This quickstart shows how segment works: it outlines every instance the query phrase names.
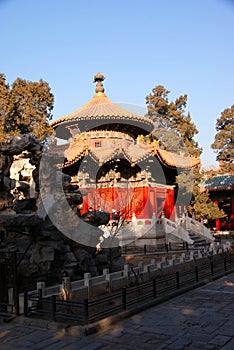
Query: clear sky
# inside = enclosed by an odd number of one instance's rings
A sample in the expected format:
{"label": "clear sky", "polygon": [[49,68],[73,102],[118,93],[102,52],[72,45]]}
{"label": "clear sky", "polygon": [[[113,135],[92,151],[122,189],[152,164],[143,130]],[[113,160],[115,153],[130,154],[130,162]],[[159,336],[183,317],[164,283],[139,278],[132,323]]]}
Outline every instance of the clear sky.
{"label": "clear sky", "polygon": [[107,77],[104,83],[107,96],[115,102],[145,107],[145,98],[157,84],[163,85],[171,92],[170,97],[171,101],[183,93],[188,93],[188,110],[199,131],[197,140],[203,148],[202,162],[205,167],[215,164],[215,155],[210,146],[214,139],[216,120],[224,109],[230,107],[234,102],[234,2],[230,0],[123,0],[114,1],[110,0],[39,0],[0,0],[1,65],[0,72],[5,73],[8,82],[11,83],[18,77],[37,82],[41,78],[48,82],[55,97],[54,119],[67,115],[80,107],[91,99],[94,93],[93,76],[99,71]]}

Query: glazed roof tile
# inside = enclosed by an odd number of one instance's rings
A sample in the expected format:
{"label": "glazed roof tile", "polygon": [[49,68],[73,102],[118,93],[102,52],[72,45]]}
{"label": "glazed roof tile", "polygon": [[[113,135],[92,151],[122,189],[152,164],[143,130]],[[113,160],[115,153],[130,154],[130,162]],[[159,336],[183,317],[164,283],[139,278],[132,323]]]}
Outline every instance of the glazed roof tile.
{"label": "glazed roof tile", "polygon": [[187,157],[183,156],[157,148],[157,154],[159,158],[166,166],[184,169],[187,169],[201,165],[200,164],[200,160],[199,158],[191,157]]}
{"label": "glazed roof tile", "polygon": [[225,175],[220,175],[214,176],[211,178],[207,178],[201,186],[203,188],[210,190],[223,190],[234,189],[234,175],[224,174]]}
{"label": "glazed roof tile", "polygon": [[[122,155],[131,163],[138,163],[154,155],[167,167],[187,169],[200,165],[200,159],[191,157],[185,157],[157,148],[156,153],[153,144],[139,143],[124,139],[91,139],[87,138],[85,139],[81,138],[76,140],[70,144],[64,153],[66,160],[63,166],[66,167],[72,165],[84,156],[90,155],[94,160],[100,163],[104,163],[112,159],[117,156]],[[95,145],[95,143],[100,143],[102,144]]]}
{"label": "glazed roof tile", "polygon": [[128,119],[144,122],[146,124],[151,125],[153,130],[153,122],[146,117],[135,114],[131,112],[117,104],[113,102],[103,94],[104,95],[94,95],[93,99],[77,110],[70,114],[66,116],[54,121],[51,125],[55,128],[60,124],[74,122],[78,120],[91,119],[106,119],[106,118],[115,120]]}
{"label": "glazed roof tile", "polygon": [[94,78],[94,82],[98,82],[96,88],[96,93],[90,101],[83,106],[77,110],[68,115],[58,119],[52,122],[51,126],[56,129],[59,125],[69,125],[74,122],[85,120],[106,119],[114,121],[124,121],[129,120],[139,122],[144,125],[147,125],[147,131],[153,130],[154,125],[153,121],[146,117],[138,115],[126,109],[110,100],[104,93],[104,88],[101,82],[105,79],[99,72]]}
{"label": "glazed roof tile", "polygon": [[[70,114],[53,122],[51,127],[60,129],[60,135],[63,135],[65,129],[70,131],[75,138],[72,143],[68,146],[64,153],[66,159],[64,164],[60,166],[66,167],[72,165],[82,157],[89,154],[92,158],[100,163],[103,163],[121,154],[131,163],[138,163],[153,155],[159,158],[162,163],[168,167],[181,168],[186,169],[200,165],[200,159],[180,156],[160,149],[154,145],[141,142],[137,142],[130,138],[127,131],[123,138],[124,125],[130,129],[135,127],[135,135],[140,130],[144,133],[145,131],[149,132],[153,130],[154,126],[153,121],[146,117],[140,116],[129,111],[117,104],[111,101],[104,93],[104,88],[102,84],[105,77],[99,73],[93,79],[97,83],[95,93],[93,99],[77,110]],[[105,119],[107,123],[111,123],[119,124],[122,132],[116,131],[99,130],[102,125]],[[95,142],[98,138],[96,133],[96,140],[91,135],[93,131],[88,130],[96,129],[97,126],[99,129],[94,131],[101,134],[107,132],[105,140],[101,141],[102,145],[96,147]],[[77,139],[73,132],[73,128],[79,129],[81,124],[79,121],[85,121],[82,127],[84,132]],[[111,136],[111,132],[118,134],[117,137]],[[94,124],[97,120],[97,125]]]}
{"label": "glazed roof tile", "polygon": [[124,148],[124,153],[126,157],[129,161],[133,163],[137,163],[147,158],[152,155],[152,146],[147,145],[143,143],[141,143],[137,144],[128,142]]}
{"label": "glazed roof tile", "polygon": [[93,99],[77,110],[61,119],[66,120],[70,119],[75,120],[78,118],[101,117],[110,117],[108,116],[117,117],[137,117],[133,113],[126,110],[120,106],[114,103],[110,100],[104,95],[100,95],[102,96],[94,96]]}

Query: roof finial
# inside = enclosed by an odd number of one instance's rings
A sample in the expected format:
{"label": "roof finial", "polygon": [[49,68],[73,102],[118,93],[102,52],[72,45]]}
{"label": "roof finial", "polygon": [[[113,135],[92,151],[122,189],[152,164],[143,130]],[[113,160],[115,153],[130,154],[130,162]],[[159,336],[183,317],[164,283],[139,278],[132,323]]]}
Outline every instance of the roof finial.
{"label": "roof finial", "polygon": [[100,72],[98,73],[94,76],[94,81],[92,82],[97,82],[95,91],[96,93],[96,95],[100,95],[104,94],[105,89],[104,88],[102,82],[103,80],[104,82],[105,78]]}

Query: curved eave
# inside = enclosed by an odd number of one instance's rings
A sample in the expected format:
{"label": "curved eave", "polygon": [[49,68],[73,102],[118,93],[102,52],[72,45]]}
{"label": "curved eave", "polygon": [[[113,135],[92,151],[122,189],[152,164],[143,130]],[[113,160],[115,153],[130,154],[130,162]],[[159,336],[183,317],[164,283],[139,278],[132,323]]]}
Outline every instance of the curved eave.
{"label": "curved eave", "polygon": [[199,158],[191,157],[187,157],[178,155],[174,153],[166,151],[166,150],[157,149],[157,153],[156,155],[162,163],[168,167],[174,168],[185,169],[190,169],[201,165],[201,162]]}
{"label": "curved eave", "polygon": [[128,128],[128,130],[130,126],[132,128],[131,132],[136,136],[140,134],[146,135],[150,133],[153,129],[153,122],[149,121],[148,118],[143,118],[133,119],[130,115],[129,117],[123,116],[125,117],[117,116],[95,116],[91,117],[82,117],[78,119],[70,120],[65,121],[57,124],[53,123],[52,126],[56,132],[57,137],[64,139],[68,139],[71,135],[69,129],[73,124],[78,124],[81,133],[87,131],[99,128],[104,130],[111,129],[110,125],[118,127],[120,131],[123,126]]}
{"label": "curved eave", "polygon": [[218,192],[226,191],[230,191],[234,190],[234,187],[230,187],[232,186],[228,187],[205,187],[201,189],[206,190],[212,192],[216,191],[216,192],[220,191]]}
{"label": "curved eave", "polygon": [[131,163],[137,164],[145,160],[150,157],[154,154],[164,166],[175,169],[190,169],[195,167],[200,166],[200,159],[192,157],[188,157],[180,156],[176,154],[159,149],[155,152],[152,147],[153,146],[142,144],[132,144],[129,142],[122,143],[121,147],[112,145],[110,148],[102,149],[104,148],[93,148],[91,145],[89,146],[82,141],[80,144],[74,143],[70,145],[70,146],[64,153],[66,160],[64,164],[59,167],[68,167],[74,164],[78,161],[85,156],[89,156],[96,162],[103,164],[107,162],[112,159],[121,155],[127,160]]}
{"label": "curved eave", "polygon": [[152,156],[152,148],[144,144],[135,144],[133,141],[120,139],[110,139],[106,146],[99,147],[95,147],[95,140],[88,139],[90,140],[82,140],[73,143],[65,150],[64,155],[66,161],[63,166],[67,167],[73,164],[84,156],[90,156],[96,163],[103,164],[114,158],[118,157],[122,158],[123,157],[131,163],[136,164]]}
{"label": "curved eave", "polygon": [[147,117],[140,116],[129,111],[117,104],[116,104],[107,98],[106,95],[101,93],[102,94],[95,95],[93,99],[79,109],[68,115],[52,122],[51,125],[56,131],[58,137],[65,138],[69,138],[69,132],[67,128],[75,124],[77,124],[82,132],[88,131],[102,125],[111,124],[123,124],[133,126],[138,130],[141,130],[145,135],[153,130],[155,124]]}

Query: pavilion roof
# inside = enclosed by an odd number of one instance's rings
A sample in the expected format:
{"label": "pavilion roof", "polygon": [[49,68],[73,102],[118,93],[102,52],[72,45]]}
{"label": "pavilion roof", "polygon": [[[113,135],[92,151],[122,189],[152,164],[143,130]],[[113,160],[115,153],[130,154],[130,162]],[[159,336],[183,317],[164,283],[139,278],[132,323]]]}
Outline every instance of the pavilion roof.
{"label": "pavilion roof", "polygon": [[[97,84],[95,92],[96,92],[92,99],[87,103],[77,110],[68,115],[56,120],[51,123],[51,126],[55,129],[62,126],[65,128],[71,126],[77,122],[82,126],[84,123],[87,131],[98,125],[97,120],[101,120],[101,124],[110,123],[116,123],[132,125],[144,129],[148,132],[152,131],[154,127],[153,121],[146,117],[138,115],[126,109],[110,100],[104,93],[104,88],[102,82],[105,78],[99,73],[94,77],[94,82],[97,82]],[[83,131],[85,131],[83,126]],[[62,134],[60,129],[60,134]]]}
{"label": "pavilion roof", "polygon": [[[104,76],[99,73],[93,78],[96,83],[95,94],[91,101],[72,113],[53,122],[52,126],[56,131],[57,135],[65,139],[73,138],[71,142],[63,151],[65,158],[65,163],[60,167],[67,167],[75,163],[84,156],[88,155],[100,164],[102,164],[116,157],[123,157],[133,164],[138,163],[152,156],[156,156],[165,166],[175,168],[189,169],[200,164],[200,158],[185,157],[160,149],[156,141],[150,144],[143,142],[142,137],[152,131],[154,127],[153,121],[149,118],[132,113],[119,105],[113,102],[105,95],[103,84]],[[95,145],[101,138],[101,148]]]}

